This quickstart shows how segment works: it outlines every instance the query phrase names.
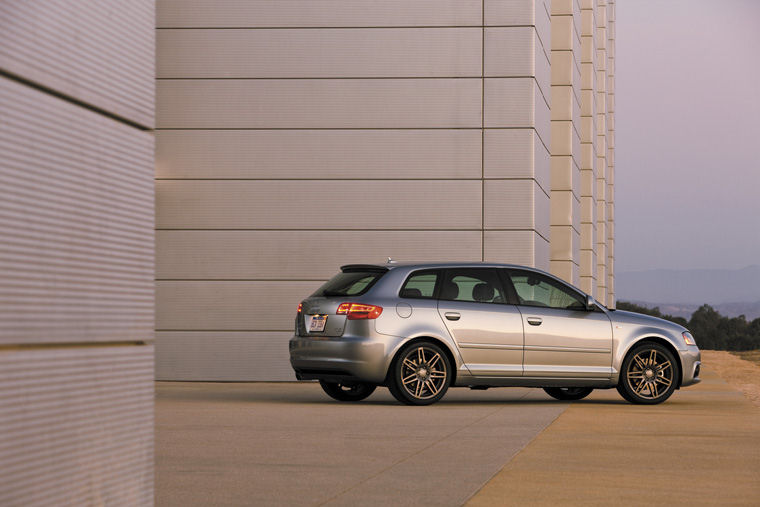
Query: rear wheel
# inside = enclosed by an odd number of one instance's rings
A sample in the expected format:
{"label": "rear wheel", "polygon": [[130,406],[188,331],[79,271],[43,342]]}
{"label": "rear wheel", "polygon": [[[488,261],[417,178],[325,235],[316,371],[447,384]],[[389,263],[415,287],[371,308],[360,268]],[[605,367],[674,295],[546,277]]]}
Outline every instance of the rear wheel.
{"label": "rear wheel", "polygon": [[662,345],[652,342],[646,342],[634,347],[628,354],[622,364],[620,380],[617,389],[623,398],[632,403],[639,404],[658,404],[668,399],[676,389],[677,380],[680,373],[676,360],[672,353]]}
{"label": "rear wheel", "polygon": [[422,341],[410,344],[403,348],[392,365],[388,385],[391,394],[400,402],[410,405],[428,405],[436,402],[442,398],[447,390],[451,381],[451,366],[448,358],[442,349],[434,343],[427,341]]}
{"label": "rear wheel", "polygon": [[360,401],[366,398],[372,394],[377,387],[374,385],[360,382],[350,383],[338,383],[319,380],[320,385],[325,392],[327,394],[334,399],[340,401]]}
{"label": "rear wheel", "polygon": [[552,397],[558,400],[568,401],[579,400],[584,398],[590,394],[593,390],[593,388],[583,387],[555,387],[551,388],[544,388],[544,391]]}

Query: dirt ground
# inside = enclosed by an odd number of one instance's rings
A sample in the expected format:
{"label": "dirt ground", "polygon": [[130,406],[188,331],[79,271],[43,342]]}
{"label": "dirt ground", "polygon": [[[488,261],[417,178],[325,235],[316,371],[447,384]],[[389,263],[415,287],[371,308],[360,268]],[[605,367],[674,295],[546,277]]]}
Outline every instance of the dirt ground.
{"label": "dirt ground", "polygon": [[[728,383],[743,393],[756,406],[760,407],[760,367],[756,361],[760,361],[760,351],[736,352],[702,350],[702,362],[705,367],[715,372]],[[747,357],[748,361],[737,356]]]}

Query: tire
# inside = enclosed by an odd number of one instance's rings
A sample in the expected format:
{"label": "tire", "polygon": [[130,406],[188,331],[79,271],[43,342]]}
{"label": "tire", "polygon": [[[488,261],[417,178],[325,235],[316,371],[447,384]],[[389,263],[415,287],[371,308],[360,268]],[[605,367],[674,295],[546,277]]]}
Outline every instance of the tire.
{"label": "tire", "polygon": [[679,366],[673,354],[666,348],[658,343],[650,342],[645,342],[633,347],[622,363],[621,374],[617,389],[623,398],[634,404],[658,404],[663,402],[671,396],[676,388],[680,374]]}
{"label": "tire", "polygon": [[350,402],[354,402],[363,400],[372,394],[376,390],[376,385],[358,382],[352,383],[338,383],[321,380],[319,382],[324,392],[334,399],[339,401]]}
{"label": "tire", "polygon": [[407,345],[400,351],[391,367],[389,376],[388,387],[391,393],[399,402],[409,405],[430,405],[440,400],[445,394],[451,382],[452,374],[452,367],[447,356],[439,346],[429,341],[419,341]]}
{"label": "tire", "polygon": [[545,393],[558,400],[565,401],[573,401],[582,399],[588,396],[593,390],[593,388],[583,387],[554,387],[550,388],[544,388]]}

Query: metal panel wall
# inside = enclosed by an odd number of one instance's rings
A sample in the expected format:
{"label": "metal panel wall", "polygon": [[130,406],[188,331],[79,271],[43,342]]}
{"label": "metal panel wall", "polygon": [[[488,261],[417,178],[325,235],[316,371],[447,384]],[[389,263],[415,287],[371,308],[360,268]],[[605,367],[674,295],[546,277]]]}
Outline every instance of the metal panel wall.
{"label": "metal panel wall", "polygon": [[151,505],[153,501],[153,450],[154,222],[153,89],[154,22],[152,1],[87,3],[50,0],[37,2],[3,2],[0,11],[0,275],[0,505]]}
{"label": "metal panel wall", "polygon": [[[392,244],[398,258],[443,261],[454,258],[466,261],[480,261],[480,254],[473,246],[480,245],[480,231],[423,230],[365,230],[299,231],[297,235],[287,230],[158,230],[157,235],[157,279],[178,281],[192,273],[196,279],[213,280],[253,279],[260,280],[323,280],[335,274],[336,252],[341,252],[341,263],[360,263],[377,256]],[[430,244],[447,245],[445,249],[429,249]]]}
{"label": "metal panel wall", "polygon": [[[443,179],[479,178],[481,170],[481,133],[479,129],[381,130],[210,130],[162,130],[157,132],[156,159],[156,176],[160,179],[188,179],[213,177],[219,179],[307,179],[316,174],[322,178],[339,179],[376,179],[380,177],[400,180],[424,178],[433,172]],[[514,131],[498,131],[506,134]]]}
{"label": "metal panel wall", "polygon": [[0,106],[4,121],[0,123],[0,146],[3,156],[0,166],[0,234],[3,238],[0,271],[0,344],[143,340],[151,336],[153,321],[153,287],[148,283],[153,273],[153,184],[150,171],[153,160],[153,139],[151,135],[0,76]]}
{"label": "metal panel wall", "polygon": [[43,349],[4,349],[0,354],[0,463],[3,481],[0,490],[0,506],[55,505],[152,505],[153,499],[153,345],[135,346],[66,347]]}
{"label": "metal panel wall", "polygon": [[375,27],[476,26],[481,26],[482,0],[385,0],[381,2],[374,0],[279,0],[272,2],[241,0],[160,0],[157,5],[157,27],[162,28],[202,28],[213,27],[236,28],[297,27]]}
{"label": "metal panel wall", "polygon": [[46,0],[33,2],[0,2],[0,69],[101,110],[148,128],[153,127],[154,113],[154,53],[155,41],[153,0],[110,1],[93,3],[86,0]]}
{"label": "metal panel wall", "polygon": [[248,380],[292,379],[286,345],[296,303],[346,262],[382,261],[386,257],[425,260],[501,260],[548,267],[550,80],[549,63],[550,19],[545,1],[450,1],[288,0],[280,2],[165,0],[158,3],[157,162],[158,316],[157,377],[163,379]]}

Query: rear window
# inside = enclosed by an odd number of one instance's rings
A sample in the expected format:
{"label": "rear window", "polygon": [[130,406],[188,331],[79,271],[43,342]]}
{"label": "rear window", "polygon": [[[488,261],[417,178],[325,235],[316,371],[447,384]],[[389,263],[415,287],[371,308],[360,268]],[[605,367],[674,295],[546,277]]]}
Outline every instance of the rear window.
{"label": "rear window", "polygon": [[385,272],[353,271],[339,273],[319,288],[312,296],[319,297],[358,296],[367,292],[375,282],[383,276]]}

